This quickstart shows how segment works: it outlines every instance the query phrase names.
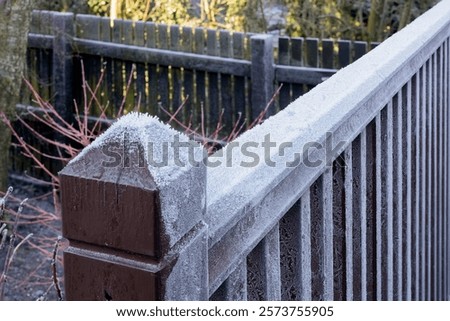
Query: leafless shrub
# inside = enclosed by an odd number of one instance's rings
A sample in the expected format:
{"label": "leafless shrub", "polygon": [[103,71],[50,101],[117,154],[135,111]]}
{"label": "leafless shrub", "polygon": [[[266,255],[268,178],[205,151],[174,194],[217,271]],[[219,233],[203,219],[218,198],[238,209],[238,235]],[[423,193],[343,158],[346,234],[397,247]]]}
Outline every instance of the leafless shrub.
{"label": "leafless shrub", "polygon": [[[3,217],[7,211],[6,207],[6,203],[8,198],[13,191],[13,187],[10,187],[4,197],[0,199],[0,218],[2,241],[1,248],[2,250],[7,249],[4,265],[0,277],[0,300],[4,299],[5,284],[6,284],[8,277],[8,273],[11,266],[13,262],[15,256],[20,247],[30,239],[34,234],[29,234],[25,237],[16,245],[15,242],[17,235],[17,230],[19,223],[21,213],[22,214],[24,205],[28,199],[23,200],[20,204],[14,221],[13,226],[11,231],[9,231],[7,224],[3,222]],[[9,240],[8,245],[6,245],[8,236],[9,236]]]}

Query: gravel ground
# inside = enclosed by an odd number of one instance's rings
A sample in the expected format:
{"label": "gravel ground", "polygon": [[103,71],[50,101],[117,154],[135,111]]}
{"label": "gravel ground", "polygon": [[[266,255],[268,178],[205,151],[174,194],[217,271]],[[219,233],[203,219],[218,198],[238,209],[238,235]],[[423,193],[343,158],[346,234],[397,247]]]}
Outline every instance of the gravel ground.
{"label": "gravel ground", "polygon": [[[7,275],[8,277],[6,282],[4,300],[59,300],[52,279],[53,274],[52,265],[52,255],[55,243],[58,237],[61,233],[60,224],[60,220],[47,216],[44,221],[38,211],[34,210],[29,207],[24,207],[23,216],[21,222],[18,226],[17,234],[16,245],[25,237],[32,232],[33,234],[30,239],[19,248],[13,260]],[[53,200],[51,194],[41,188],[21,182],[16,180],[12,180],[11,184],[14,188],[13,196],[7,200],[7,209],[17,210],[19,204],[19,200],[29,198],[28,204],[48,212],[53,213]],[[56,268],[59,280],[59,284],[63,289],[62,268],[62,258],[61,254],[66,242],[62,241],[61,245],[58,251],[58,255]],[[0,252],[0,272],[4,271],[4,267],[6,252],[6,248]]]}

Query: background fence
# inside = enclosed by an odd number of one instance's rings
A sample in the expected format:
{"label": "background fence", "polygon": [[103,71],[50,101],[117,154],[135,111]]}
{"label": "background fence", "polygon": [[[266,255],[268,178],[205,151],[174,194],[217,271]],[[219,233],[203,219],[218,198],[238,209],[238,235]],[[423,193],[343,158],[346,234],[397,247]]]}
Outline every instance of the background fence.
{"label": "background fence", "polygon": [[[450,251],[449,240],[449,141],[450,1],[445,0],[362,58],[301,97],[261,125],[245,133],[213,157],[214,166],[186,163],[191,154],[185,149],[180,154],[168,149],[168,165],[160,168],[150,161],[155,154],[146,153],[149,141],[156,150],[177,140],[178,134],[165,126],[145,116],[130,115],[119,122],[74,160],[61,174],[63,209],[63,233],[71,242],[65,253],[65,286],[68,299],[191,300],[449,300]],[[105,150],[125,156],[128,164],[105,166]],[[275,146],[267,152],[267,136]],[[251,143],[253,155],[242,150]],[[179,167],[175,154],[186,164]],[[203,156],[198,146],[195,155]],[[126,134],[129,139],[117,140]]]}
{"label": "background fence", "polygon": [[[184,108],[178,118],[186,124],[191,122],[194,128],[201,124],[203,106],[205,132],[211,132],[216,126],[222,112],[223,133],[230,132],[240,115],[249,122],[261,113],[279,85],[284,84],[269,114],[273,114],[341,68],[361,57],[373,46],[363,42],[339,41],[268,36],[158,24],[116,20],[112,28],[110,19],[87,15],[76,15],[45,11],[35,11],[32,16],[31,32],[29,36],[28,67],[27,77],[43,98],[52,101],[61,114],[69,117],[74,112],[73,99],[83,106],[82,73],[81,61],[84,66],[84,76],[90,86],[95,89],[103,73],[103,80],[100,84],[98,98],[102,106],[108,106],[107,115],[113,119],[123,101],[126,90],[125,107],[128,112],[139,105],[141,111],[156,115],[165,121],[170,118],[160,107],[172,113],[189,97]],[[12,148],[12,169],[19,172],[30,170],[35,176],[42,176],[39,172],[33,172],[30,162],[24,161],[19,152]],[[34,104],[29,90],[23,90],[21,108]],[[36,142],[35,146],[45,153],[52,152]],[[34,122],[34,127],[46,134],[47,129]],[[18,130],[30,140],[34,139],[18,126]],[[57,170],[59,165],[47,164]]]}

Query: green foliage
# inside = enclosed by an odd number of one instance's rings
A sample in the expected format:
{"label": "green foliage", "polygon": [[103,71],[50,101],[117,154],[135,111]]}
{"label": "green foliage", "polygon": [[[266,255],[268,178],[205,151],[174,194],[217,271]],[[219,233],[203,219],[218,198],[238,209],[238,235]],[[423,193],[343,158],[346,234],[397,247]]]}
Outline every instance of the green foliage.
{"label": "green foliage", "polygon": [[87,13],[89,9],[86,0],[54,0],[50,1],[46,0],[34,0],[33,3],[35,9],[43,10],[60,11],[66,12],[69,11],[75,13]]}
{"label": "green foliage", "polygon": [[175,24],[213,28],[227,29],[236,31],[257,32],[265,32],[265,22],[257,12],[258,8],[262,9],[262,0],[133,0],[87,0],[87,3],[92,13],[102,16],[111,16],[111,5],[117,2],[115,13],[117,18],[150,21],[169,24]]}
{"label": "green foliage", "polygon": [[[37,0],[36,7],[41,9],[80,12],[88,10],[92,13],[102,16],[109,16],[112,12],[114,17],[125,19],[152,21],[161,23],[224,29],[247,32],[267,32],[267,23],[264,17],[263,8],[269,3],[284,4],[288,10],[285,29],[287,35],[324,38],[340,38],[373,41],[381,41],[408,24],[435,4],[438,0],[262,0],[55,0],[51,1]],[[113,9],[110,4],[116,4]]]}
{"label": "green foliage", "polygon": [[337,1],[325,0],[286,0],[286,4],[288,8],[287,23],[286,29],[288,34],[292,36],[298,36],[326,38],[342,38],[358,40],[377,41],[382,41],[406,25],[427,10],[437,2],[436,0],[414,1],[416,0],[361,0],[349,1],[341,0]]}

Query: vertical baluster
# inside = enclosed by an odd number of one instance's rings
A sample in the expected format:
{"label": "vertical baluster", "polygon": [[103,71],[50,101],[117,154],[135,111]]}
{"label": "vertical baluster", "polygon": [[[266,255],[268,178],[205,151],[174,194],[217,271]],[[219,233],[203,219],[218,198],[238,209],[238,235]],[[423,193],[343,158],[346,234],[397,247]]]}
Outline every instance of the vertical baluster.
{"label": "vertical baluster", "polygon": [[[412,197],[413,193],[412,175],[413,167],[412,160],[413,150],[415,155],[417,152],[415,144],[413,141],[412,125],[413,127],[412,112],[412,107],[415,102],[414,97],[415,93],[412,89],[415,84],[415,75],[407,84],[404,97],[406,96],[407,101],[402,106],[406,106],[402,112],[402,119],[407,123],[403,125],[402,133],[406,139],[406,158],[404,155],[405,167],[405,171],[403,171],[402,183],[406,188],[406,196],[403,200],[402,226],[401,230],[405,240],[401,249],[403,256],[403,262],[399,266],[403,274],[402,281],[402,295],[398,300],[411,300],[412,274],[412,267],[413,263],[411,254],[412,246],[412,237],[411,233],[412,227],[412,217],[415,204]],[[400,151],[402,150],[402,146],[399,145]]]}
{"label": "vertical baluster", "polygon": [[353,272],[353,214],[353,187],[352,183],[353,179],[352,147],[352,146],[351,146],[344,151],[345,165],[345,182],[344,180],[345,188],[345,238],[346,262],[345,260],[346,267],[345,271],[346,279],[346,300],[353,300],[353,285],[354,281]]}
{"label": "vertical baluster", "polygon": [[403,241],[403,225],[406,225],[406,217],[403,221],[403,186],[405,185],[403,181],[403,168],[407,166],[403,159],[406,155],[408,147],[402,138],[406,138],[406,132],[403,131],[403,111],[407,109],[403,102],[408,98],[403,94],[404,86],[393,99],[393,171],[393,194],[394,198],[392,207],[393,209],[393,270],[393,300],[402,300],[402,283],[403,253],[402,249]]}
{"label": "vertical baluster", "polygon": [[420,280],[421,278],[420,287],[420,298],[422,301],[427,299],[427,295],[426,291],[427,287],[427,253],[426,236],[427,228],[426,224],[427,220],[427,216],[426,212],[428,204],[428,172],[427,174],[428,166],[428,152],[429,146],[427,145],[428,123],[427,114],[428,110],[427,105],[427,84],[428,80],[427,73],[427,63],[422,67],[421,98],[422,96],[421,117],[421,151],[422,149],[421,158],[421,182],[422,184],[420,208],[421,216],[420,218],[421,222],[421,227],[420,238],[421,246],[420,269],[421,273]]}
{"label": "vertical baluster", "polygon": [[449,56],[448,45],[448,38],[444,45],[443,78],[443,117],[444,121],[443,136],[444,160],[444,179],[443,186],[444,190],[443,194],[444,204],[444,216],[443,220],[444,232],[443,240],[444,244],[443,253],[444,275],[444,295],[443,300],[448,300],[449,298],[448,286],[449,276],[448,271],[450,270],[450,266],[447,261],[448,257],[447,252],[449,247],[448,238],[448,228],[447,230],[449,210],[448,201],[448,181],[449,183],[448,174],[449,176],[448,165],[449,160],[448,137],[449,126],[448,119],[449,115],[448,108],[449,108],[448,101],[448,54]]}
{"label": "vertical baluster", "polygon": [[322,183],[322,199],[323,203],[322,214],[323,223],[322,227],[323,239],[323,245],[324,251],[322,272],[324,279],[324,285],[323,300],[333,300],[333,224],[332,201],[332,169],[327,169],[322,176],[321,185]]}
{"label": "vertical baluster", "polygon": [[247,261],[249,274],[249,281],[251,290],[248,294],[248,300],[281,300],[280,258],[279,235],[279,225],[277,224],[255,248],[248,256]]}
{"label": "vertical baluster", "polygon": [[353,263],[353,287],[352,285],[353,300],[367,300],[367,253],[366,249],[367,243],[367,217],[366,213],[367,209],[367,199],[366,195],[367,191],[366,164],[366,130],[364,129],[360,135],[355,140],[352,144],[352,179],[353,201],[352,205],[353,215],[353,245],[352,249]]}
{"label": "vertical baluster", "polygon": [[442,292],[443,288],[442,286],[444,278],[443,277],[443,272],[442,259],[443,255],[442,251],[443,245],[443,178],[444,175],[443,170],[443,96],[443,92],[442,87],[443,83],[442,72],[443,59],[442,55],[443,45],[438,49],[437,64],[436,68],[437,76],[437,120],[438,140],[439,146],[438,151],[438,172],[437,176],[438,180],[438,191],[437,195],[438,199],[437,236],[437,250],[436,254],[437,268],[437,275],[436,279],[437,289],[437,293],[436,300],[442,300],[443,298]]}
{"label": "vertical baluster", "polygon": [[299,265],[301,270],[300,275],[298,282],[299,294],[300,300],[311,300],[311,278],[312,280],[311,271],[311,215],[310,198],[310,194],[309,189],[302,197],[300,201],[300,230],[301,234],[300,241],[300,263]]}
{"label": "vertical baluster", "polygon": [[311,191],[311,236],[312,250],[311,269],[316,272],[312,274],[312,300],[333,300],[333,218],[332,203],[333,199],[332,194],[332,169],[328,168],[325,172],[313,185]]}
{"label": "vertical baluster", "polygon": [[236,268],[224,282],[216,291],[210,298],[211,301],[243,301],[247,300],[247,266],[246,261],[239,263]]}
{"label": "vertical baluster", "polygon": [[393,210],[392,206],[393,202],[393,161],[392,157],[393,151],[392,137],[393,135],[392,112],[393,106],[391,100],[386,107],[381,112],[381,126],[380,130],[381,142],[381,157],[380,161],[381,167],[380,171],[381,175],[380,179],[381,183],[381,206],[378,211],[380,221],[381,263],[380,269],[381,275],[380,283],[381,289],[381,297],[378,299],[387,300],[392,300],[393,288],[393,240],[392,236],[393,232]]}
{"label": "vertical baluster", "polygon": [[283,286],[282,291],[282,300],[298,300],[311,301],[311,220],[310,193],[308,189],[303,196],[294,205],[282,219],[280,222],[281,254],[281,277]]}
{"label": "vertical baluster", "polygon": [[420,280],[419,276],[420,266],[420,256],[419,252],[420,246],[420,236],[421,186],[422,182],[421,167],[421,156],[422,152],[421,145],[421,107],[420,100],[421,94],[420,92],[421,74],[419,70],[413,79],[413,85],[414,93],[413,97],[414,101],[412,105],[414,109],[412,116],[412,122],[411,127],[414,134],[412,136],[413,142],[413,146],[415,146],[415,153],[411,156],[416,160],[412,162],[412,172],[411,176],[416,178],[412,182],[414,190],[412,194],[414,207],[413,210],[411,239],[411,259],[412,263],[411,276],[411,281],[412,285],[411,292],[411,300],[419,300],[419,286]]}
{"label": "vertical baluster", "polygon": [[433,156],[433,133],[432,128],[433,124],[432,101],[432,62],[430,58],[427,64],[427,82],[426,80],[427,88],[427,133],[428,154],[427,171],[427,203],[428,205],[426,209],[426,260],[427,264],[426,281],[426,299],[431,301],[431,287],[432,265],[432,257],[431,253],[432,249],[432,215],[434,210],[433,197]]}
{"label": "vertical baluster", "polygon": [[381,120],[381,116],[379,113],[376,117],[376,157],[376,300],[382,300],[382,279],[383,275],[382,268],[382,215],[381,211],[382,207],[382,194],[383,190],[382,188],[383,184],[382,179],[382,162],[383,164],[382,155],[382,133],[381,128],[382,124]]}
{"label": "vertical baluster", "polygon": [[379,136],[377,128],[379,128],[379,115],[366,127],[366,152],[367,156],[366,161],[366,167],[365,171],[367,183],[366,188],[366,206],[367,211],[366,224],[366,230],[367,234],[365,248],[366,246],[367,262],[367,275],[366,279],[367,285],[366,299],[372,301],[377,299],[378,285],[378,268],[378,255],[379,253],[377,244],[378,236],[378,225],[377,209],[380,202],[378,201],[379,189],[378,179],[379,177],[379,147]]}
{"label": "vertical baluster", "polygon": [[352,239],[352,230],[348,231],[348,223],[352,223],[347,220],[348,209],[347,205],[351,211],[351,205],[347,202],[348,193],[350,193],[349,197],[351,198],[351,186],[346,186],[347,166],[345,153],[341,153],[333,163],[333,189],[332,193],[333,201],[333,276],[334,300],[339,301],[345,300],[348,296],[348,292],[352,293],[352,289],[348,289],[347,278],[352,276],[352,271],[347,269],[348,257],[349,254],[347,250],[347,246],[352,244],[352,242],[348,243],[348,238]]}
{"label": "vertical baluster", "polygon": [[437,110],[437,54],[434,52],[431,63],[432,65],[431,71],[432,75],[431,88],[432,103],[431,107],[432,123],[431,127],[432,133],[432,160],[432,184],[431,189],[432,197],[431,230],[432,239],[430,256],[431,262],[431,273],[430,273],[431,289],[430,300],[436,300],[438,290],[437,289],[437,281],[438,271],[437,262],[438,234],[437,227],[439,206],[438,201],[438,159],[438,151],[439,145],[437,131],[438,133]]}

